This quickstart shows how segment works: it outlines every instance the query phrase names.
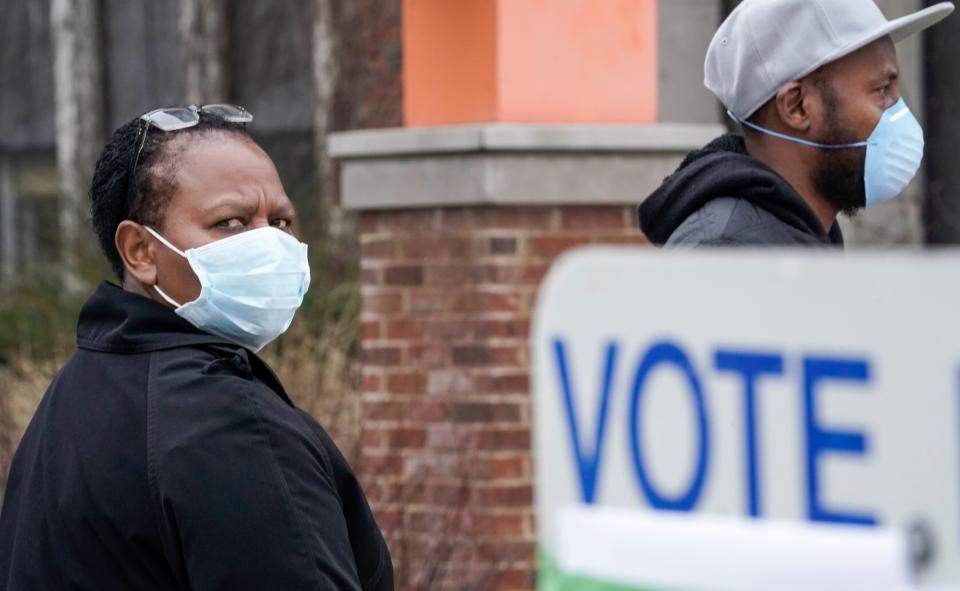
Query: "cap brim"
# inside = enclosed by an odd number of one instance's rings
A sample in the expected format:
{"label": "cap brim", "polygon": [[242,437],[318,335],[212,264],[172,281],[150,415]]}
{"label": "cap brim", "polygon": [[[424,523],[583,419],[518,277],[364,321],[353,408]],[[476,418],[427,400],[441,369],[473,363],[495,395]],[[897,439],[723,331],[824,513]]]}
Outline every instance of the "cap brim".
{"label": "cap brim", "polygon": [[836,51],[799,77],[805,76],[822,66],[842,58],[886,36],[891,36],[894,42],[898,42],[937,23],[945,18],[955,10],[952,2],[942,2],[935,5],[909,15],[890,21],[884,26],[876,29],[844,47]]}
{"label": "cap brim", "polygon": [[[890,21],[884,26],[871,31],[862,37],[836,51],[797,75],[794,80],[801,79],[827,64],[840,59],[858,50],[883,37],[890,36],[894,42],[898,42],[927,28],[941,21],[953,12],[956,6],[951,2],[941,2],[935,5],[911,14]],[[742,117],[748,118],[771,99],[779,90],[778,88]]]}
{"label": "cap brim", "polygon": [[950,2],[942,2],[935,5],[909,15],[894,20],[890,22],[890,29],[888,33],[896,43],[919,32],[941,21],[953,12],[956,7]]}

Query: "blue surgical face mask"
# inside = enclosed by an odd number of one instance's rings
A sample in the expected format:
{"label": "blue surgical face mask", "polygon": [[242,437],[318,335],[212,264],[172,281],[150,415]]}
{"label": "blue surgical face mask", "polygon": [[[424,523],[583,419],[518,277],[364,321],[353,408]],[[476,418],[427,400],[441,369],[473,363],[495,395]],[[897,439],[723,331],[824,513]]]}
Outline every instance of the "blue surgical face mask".
{"label": "blue surgical face mask", "polygon": [[735,119],[743,125],[772,136],[817,148],[825,149],[866,148],[864,175],[866,205],[868,206],[891,199],[903,191],[917,173],[923,159],[924,141],[923,130],[902,98],[883,113],[876,127],[866,141],[844,144],[824,144],[793,137],[766,129],[729,113]]}
{"label": "blue surgical face mask", "polygon": [[175,307],[175,312],[196,327],[251,349],[256,352],[287,330],[310,284],[310,272],[307,255],[307,245],[281,230],[271,227],[254,229],[195,248],[181,251],[152,228],[146,230],[167,247],[185,258],[200,281],[201,291],[197,299],[181,304],[169,297],[158,285],[154,286],[159,295]]}

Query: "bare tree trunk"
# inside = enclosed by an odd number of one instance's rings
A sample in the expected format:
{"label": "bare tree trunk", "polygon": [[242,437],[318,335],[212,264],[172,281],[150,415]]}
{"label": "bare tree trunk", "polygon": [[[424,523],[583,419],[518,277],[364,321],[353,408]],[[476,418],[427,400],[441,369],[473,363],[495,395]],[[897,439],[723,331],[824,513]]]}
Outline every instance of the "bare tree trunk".
{"label": "bare tree trunk", "polygon": [[102,68],[99,28],[99,3],[95,0],[51,0],[51,32],[53,55],[56,145],[58,171],[62,200],[60,219],[62,261],[66,271],[64,275],[67,290],[79,287],[75,274],[80,235],[79,228],[85,217],[84,197],[102,140],[103,121]]}
{"label": "bare tree trunk", "polygon": [[181,8],[179,28],[181,41],[184,53],[184,86],[186,99],[193,104],[199,104],[224,101],[226,88],[224,58],[224,9],[223,0],[181,0]]}
{"label": "bare tree trunk", "polygon": [[336,58],[336,41],[331,0],[314,0],[314,22],[312,39],[313,43],[314,121],[315,149],[320,187],[321,210],[328,222],[328,230],[332,238],[336,238],[344,233],[344,220],[342,211],[336,198],[336,180],[335,171],[327,149],[327,136],[331,128],[334,97],[338,80],[338,66]]}
{"label": "bare tree trunk", "polygon": [[0,241],[2,241],[2,261],[0,261],[0,284],[10,282],[14,279],[17,268],[19,235],[17,220],[17,200],[15,188],[13,167],[9,156],[0,152]]}

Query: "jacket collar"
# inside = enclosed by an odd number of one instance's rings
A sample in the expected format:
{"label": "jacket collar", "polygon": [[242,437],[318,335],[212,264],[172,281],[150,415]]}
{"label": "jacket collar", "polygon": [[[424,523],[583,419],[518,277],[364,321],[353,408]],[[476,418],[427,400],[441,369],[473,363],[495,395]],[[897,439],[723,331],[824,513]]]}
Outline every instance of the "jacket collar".
{"label": "jacket collar", "polygon": [[77,344],[80,349],[118,353],[140,353],[192,345],[205,344],[224,345],[233,349],[243,348],[223,338],[200,330],[179,316],[172,310],[144,296],[125,290],[104,280],[87,300],[80,311],[77,334]]}
{"label": "jacket collar", "polygon": [[235,343],[197,328],[179,316],[172,310],[144,296],[124,290],[117,285],[104,281],[86,301],[80,312],[78,323],[77,345],[81,349],[100,352],[136,354],[196,345],[217,346],[229,354],[246,362],[246,372],[253,372],[288,404],[294,406],[278,377],[269,366],[254,353]]}

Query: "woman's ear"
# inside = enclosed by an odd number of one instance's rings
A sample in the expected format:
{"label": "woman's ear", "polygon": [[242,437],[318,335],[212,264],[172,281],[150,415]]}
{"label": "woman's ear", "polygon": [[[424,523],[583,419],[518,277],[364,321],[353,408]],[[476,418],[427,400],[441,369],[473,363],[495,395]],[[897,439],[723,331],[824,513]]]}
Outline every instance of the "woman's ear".
{"label": "woman's ear", "polygon": [[151,286],[156,284],[157,273],[156,260],[156,242],[143,226],[130,220],[124,220],[119,224],[115,236],[115,245],[124,265],[125,275],[135,279],[144,286]]}
{"label": "woman's ear", "polygon": [[807,102],[809,98],[803,84],[797,81],[793,81],[784,85],[778,92],[775,98],[777,116],[788,129],[803,132],[808,131],[811,125]]}

